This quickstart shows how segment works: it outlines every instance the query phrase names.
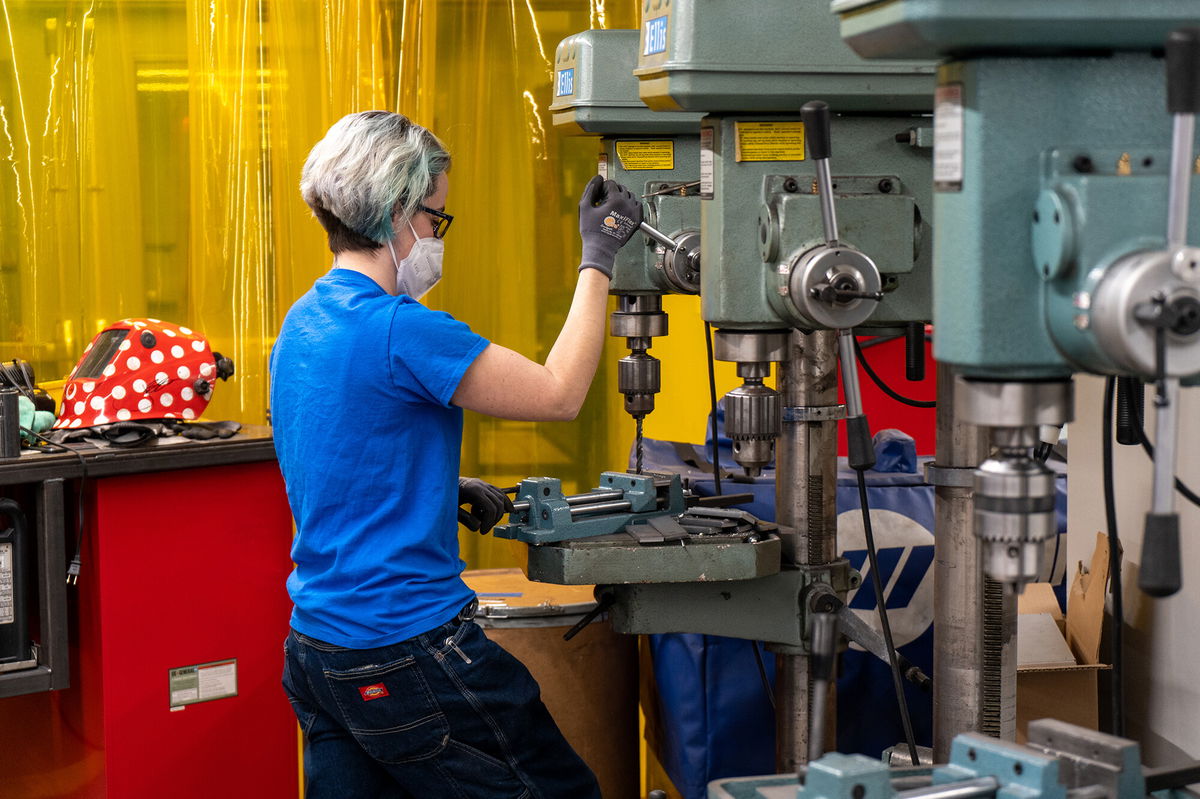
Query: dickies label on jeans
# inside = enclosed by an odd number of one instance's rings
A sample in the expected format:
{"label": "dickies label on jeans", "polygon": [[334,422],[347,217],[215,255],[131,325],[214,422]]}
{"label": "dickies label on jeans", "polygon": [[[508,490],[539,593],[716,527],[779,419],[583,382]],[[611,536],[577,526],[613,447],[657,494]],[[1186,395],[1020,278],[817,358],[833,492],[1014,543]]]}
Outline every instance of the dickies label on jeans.
{"label": "dickies label on jeans", "polygon": [[364,701],[368,701],[389,696],[389,692],[383,682],[357,688],[361,696]]}

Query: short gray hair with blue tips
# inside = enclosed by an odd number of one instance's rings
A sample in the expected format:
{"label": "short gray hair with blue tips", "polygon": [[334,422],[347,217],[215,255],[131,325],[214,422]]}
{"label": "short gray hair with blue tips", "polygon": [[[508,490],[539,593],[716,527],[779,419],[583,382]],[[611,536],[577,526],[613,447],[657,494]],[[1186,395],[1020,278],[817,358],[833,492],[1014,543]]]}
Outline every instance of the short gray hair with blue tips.
{"label": "short gray hair with blue tips", "polygon": [[302,196],[329,234],[330,248],[335,253],[346,250],[376,250],[394,237],[392,221],[394,213],[409,220],[424,199],[436,191],[438,176],[449,169],[451,159],[444,145],[431,132],[402,115],[386,111],[366,111],[348,115],[336,122],[312,149],[303,168],[300,185]]}

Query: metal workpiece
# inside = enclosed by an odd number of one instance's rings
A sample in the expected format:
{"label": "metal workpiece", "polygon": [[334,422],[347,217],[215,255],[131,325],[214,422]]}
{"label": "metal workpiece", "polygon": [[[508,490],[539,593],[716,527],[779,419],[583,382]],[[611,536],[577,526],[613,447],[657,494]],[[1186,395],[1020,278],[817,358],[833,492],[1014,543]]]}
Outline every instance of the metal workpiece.
{"label": "metal workpiece", "polygon": [[1073,420],[1074,385],[1072,380],[1045,380],[1019,381],[968,379],[958,376],[954,383],[954,403],[956,411],[963,422],[991,428],[1037,427],[1041,425],[1062,425]]}
{"label": "metal workpiece", "polygon": [[974,535],[973,472],[990,452],[987,429],[965,423],[955,403],[955,374],[952,367],[938,363],[938,389],[936,469],[929,472],[935,477],[935,518],[933,692],[934,763],[948,760],[951,741],[958,733],[987,730],[1008,735],[1015,716],[1016,662],[1015,629],[1016,605],[1002,594],[999,600],[984,601],[989,594],[982,568],[979,539]]}

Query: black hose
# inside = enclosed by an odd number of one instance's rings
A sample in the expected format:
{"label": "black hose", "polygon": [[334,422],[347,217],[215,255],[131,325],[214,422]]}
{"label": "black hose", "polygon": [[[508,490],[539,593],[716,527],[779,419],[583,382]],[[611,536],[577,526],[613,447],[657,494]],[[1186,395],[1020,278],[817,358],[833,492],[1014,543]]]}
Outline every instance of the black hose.
{"label": "black hose", "polygon": [[879,377],[864,357],[862,348],[856,338],[854,345],[859,363],[875,385],[888,396],[898,402],[912,407],[929,409],[937,407],[936,401],[923,401],[911,399],[896,392]]}
{"label": "black hose", "polygon": [[858,489],[871,575],[883,635],[889,658],[893,681],[906,741],[913,766],[920,765],[912,723],[903,686],[903,681],[886,608],[886,600],[877,558],[877,554],[870,517],[865,474],[863,470],[856,470],[858,481]]}
{"label": "black hose", "polygon": [[1123,590],[1121,576],[1121,557],[1114,482],[1113,439],[1114,406],[1116,379],[1109,376],[1105,382],[1102,436],[1103,487],[1109,551],[1109,585],[1112,598],[1112,652],[1111,731],[1113,735],[1124,737],[1125,731],[1123,681]]}

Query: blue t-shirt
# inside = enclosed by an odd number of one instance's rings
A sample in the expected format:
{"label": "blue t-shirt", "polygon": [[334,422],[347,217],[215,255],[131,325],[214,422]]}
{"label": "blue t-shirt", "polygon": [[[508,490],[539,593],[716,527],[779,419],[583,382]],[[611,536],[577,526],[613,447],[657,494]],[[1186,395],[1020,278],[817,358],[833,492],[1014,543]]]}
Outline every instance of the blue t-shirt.
{"label": "blue t-shirt", "polygon": [[296,566],[287,583],[294,606],[291,623],[296,631],[342,647],[377,648],[410,638],[447,622],[474,594],[459,577],[463,567],[457,540],[457,487],[462,431],[462,410],[449,404],[463,374],[489,342],[447,314],[430,310],[408,296],[390,296],[365,274],[336,267],[320,279],[288,312],[271,355],[270,402],[274,441],[297,531],[291,554]]}

